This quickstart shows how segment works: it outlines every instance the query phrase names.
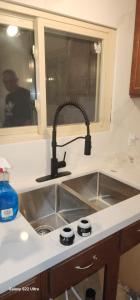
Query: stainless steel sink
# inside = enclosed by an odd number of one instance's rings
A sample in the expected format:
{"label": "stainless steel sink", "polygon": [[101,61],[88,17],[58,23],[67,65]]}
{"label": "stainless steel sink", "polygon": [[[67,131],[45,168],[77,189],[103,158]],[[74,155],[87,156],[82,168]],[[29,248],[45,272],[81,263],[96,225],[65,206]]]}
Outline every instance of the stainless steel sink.
{"label": "stainless steel sink", "polygon": [[47,233],[68,223],[70,223],[80,218],[96,212],[96,210],[91,207],[83,201],[80,200],[80,197],[76,196],[67,190],[68,189],[57,185],[53,185],[46,187],[20,194],[19,195],[19,205],[20,211],[27,220],[37,232],[41,235],[43,235]]}
{"label": "stainless steel sink", "polygon": [[129,198],[140,193],[139,190],[101,173],[97,172],[83,176],[65,181],[60,185],[53,185],[28,192],[19,194],[19,206],[20,210],[23,215],[36,231],[41,235],[45,234],[68,223],[70,223],[80,218],[94,213],[99,210],[103,209],[109,206]]}
{"label": "stainless steel sink", "polygon": [[100,210],[117,203],[127,199],[140,193],[140,191],[130,186],[110,177],[99,172],[98,172],[90,174],[69,180],[63,182],[63,186],[66,186],[70,189],[68,190],[75,193],[75,196],[80,197],[86,201],[86,203],[90,204],[90,206],[97,210]]}

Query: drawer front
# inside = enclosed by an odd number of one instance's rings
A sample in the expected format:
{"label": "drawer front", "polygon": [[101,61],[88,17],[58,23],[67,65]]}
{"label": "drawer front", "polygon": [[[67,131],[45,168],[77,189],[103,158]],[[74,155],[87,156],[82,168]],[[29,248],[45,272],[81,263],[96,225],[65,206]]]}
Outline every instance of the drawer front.
{"label": "drawer front", "polygon": [[129,226],[121,231],[121,236],[120,245],[121,253],[123,253],[127,251],[136,245],[140,242],[140,221],[139,221],[135,223],[134,224]]}
{"label": "drawer front", "polygon": [[0,295],[0,300],[20,300],[18,299],[27,300],[47,300],[48,298],[48,291],[47,287],[48,277],[48,273],[46,272],[42,272],[42,273],[36,276],[21,284],[16,287],[16,289],[12,291],[8,291],[3,294]]}
{"label": "drawer front", "polygon": [[20,298],[23,300],[26,299],[32,299],[36,300],[40,299],[38,297],[39,292],[34,293],[36,292],[31,291],[32,287],[40,288],[40,283],[38,279],[38,276],[35,277],[25,282],[21,285],[15,288],[15,291],[13,288],[13,291],[9,291],[1,295],[0,294],[0,299],[5,300],[16,300]]}
{"label": "drawer front", "polygon": [[[109,261],[113,258],[113,253],[118,255],[118,243],[119,239],[117,234],[116,234],[111,237],[104,240],[91,247],[86,250],[85,250],[65,261],[52,268],[50,271],[50,297],[54,298],[71,286],[74,285],[93,273],[102,267]],[[111,252],[110,254],[110,250],[111,248]]]}

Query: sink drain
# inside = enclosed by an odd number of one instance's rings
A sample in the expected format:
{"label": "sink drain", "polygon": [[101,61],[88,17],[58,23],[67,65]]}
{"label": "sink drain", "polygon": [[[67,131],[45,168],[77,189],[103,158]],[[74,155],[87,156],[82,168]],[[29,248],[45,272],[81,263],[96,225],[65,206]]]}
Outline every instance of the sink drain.
{"label": "sink drain", "polygon": [[41,225],[43,226],[40,226],[35,229],[38,234],[42,236],[48,233],[49,233],[54,230],[54,228],[50,226],[46,225]]}

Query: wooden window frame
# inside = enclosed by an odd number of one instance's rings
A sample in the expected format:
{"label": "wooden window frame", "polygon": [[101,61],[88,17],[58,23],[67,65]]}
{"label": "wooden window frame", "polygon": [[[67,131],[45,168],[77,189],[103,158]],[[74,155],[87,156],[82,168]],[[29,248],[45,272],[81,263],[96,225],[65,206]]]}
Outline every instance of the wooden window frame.
{"label": "wooden window frame", "polygon": [[[44,33],[45,27],[64,31],[91,37],[102,39],[102,46],[103,50],[101,63],[100,88],[99,115],[99,122],[93,123],[90,124],[91,134],[94,132],[109,130],[110,126],[112,97],[113,77],[115,46],[115,41],[116,31],[113,29],[78,20],[71,18],[26,7],[21,5],[13,4],[4,1],[0,1],[0,7],[1,23],[7,24],[12,21],[12,24],[30,29],[34,29],[35,39],[35,50],[36,72],[37,97],[36,101],[36,105],[38,116],[38,126],[29,126],[9,128],[0,128],[0,143],[16,142],[20,141],[37,139],[50,137],[52,131],[52,127],[46,125],[47,111],[46,104],[45,61],[45,40]],[[68,125],[58,125],[58,137],[73,135],[82,134],[85,132],[85,124],[72,124]]]}

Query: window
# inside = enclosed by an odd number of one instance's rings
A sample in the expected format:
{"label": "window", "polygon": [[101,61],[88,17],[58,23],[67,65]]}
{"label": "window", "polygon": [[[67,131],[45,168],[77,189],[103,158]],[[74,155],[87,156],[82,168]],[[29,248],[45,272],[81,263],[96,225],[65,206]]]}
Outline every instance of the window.
{"label": "window", "polygon": [[[0,23],[0,44],[1,48],[0,59],[0,71],[1,75],[0,88],[0,135],[7,136],[35,133],[34,136],[39,137],[47,133],[50,134],[54,114],[58,105],[68,101],[73,101],[82,105],[85,109],[89,117],[91,124],[91,131],[109,129],[110,121],[113,69],[115,36],[115,30],[68,18],[51,14],[33,9],[22,7],[18,5],[5,3],[1,3],[2,7]],[[59,120],[60,135],[77,135],[85,130],[82,118],[79,111],[72,108],[66,108],[61,112]],[[21,95],[12,96],[8,85],[8,81],[13,84],[13,78],[16,82],[16,85],[20,86]],[[9,25],[13,25],[17,27],[15,36],[12,37],[8,36],[7,31]],[[18,108],[14,110],[18,102]],[[30,135],[31,140],[33,135]]]}
{"label": "window", "polygon": [[[98,115],[99,93],[99,84],[101,60],[101,54],[102,40],[94,38],[90,38],[69,33],[50,30],[45,29],[45,47],[46,69],[46,82],[47,116],[47,125],[52,125],[53,121],[53,115],[58,105],[68,101],[72,101],[76,102],[84,107],[88,115],[90,122],[98,121]],[[71,124],[83,122],[83,118],[78,110],[66,108],[65,111],[63,110],[59,119],[59,124]]]}
{"label": "window", "polygon": [[0,82],[1,89],[0,100],[0,127],[5,128],[25,126],[33,125],[37,124],[37,117],[35,107],[36,90],[35,83],[35,73],[34,50],[34,34],[33,30],[13,25],[5,24],[0,24],[0,71],[2,79]]}

